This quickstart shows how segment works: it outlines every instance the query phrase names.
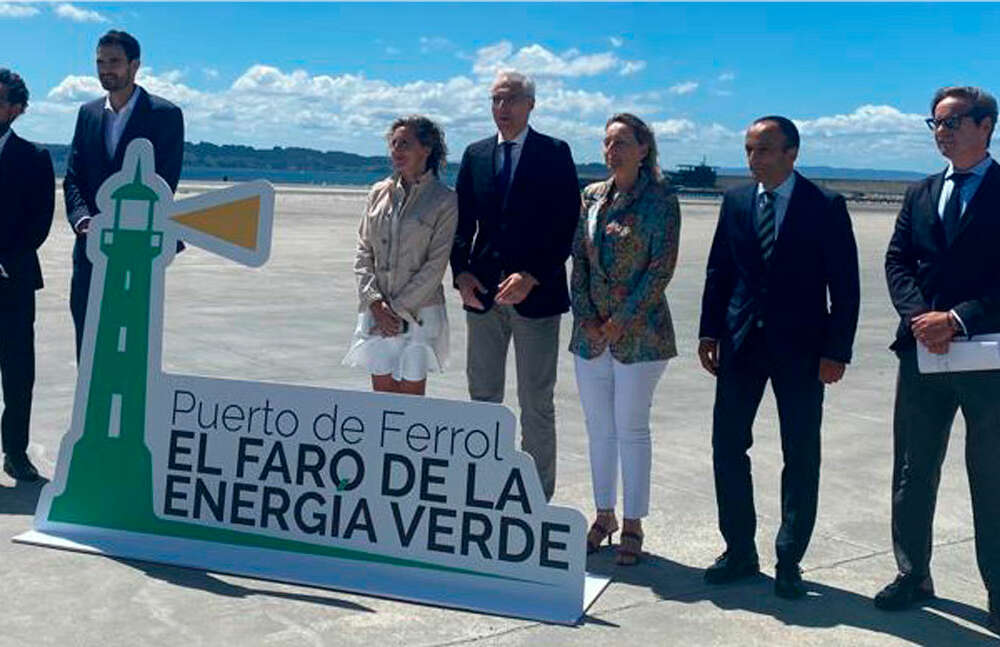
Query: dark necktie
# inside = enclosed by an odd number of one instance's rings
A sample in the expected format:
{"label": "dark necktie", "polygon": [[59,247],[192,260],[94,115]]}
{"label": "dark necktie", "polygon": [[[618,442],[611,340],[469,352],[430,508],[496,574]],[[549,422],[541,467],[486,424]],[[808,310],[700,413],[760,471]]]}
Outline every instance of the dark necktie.
{"label": "dark necktie", "polygon": [[763,195],[763,203],[758,218],[758,239],[764,264],[767,265],[773,253],[775,240],[775,194],[767,190]]}
{"label": "dark necktie", "polygon": [[961,216],[961,189],[965,181],[971,177],[972,173],[953,173],[951,177],[953,184],[951,195],[945,205],[942,219],[946,237],[947,243],[950,246],[953,242],[960,228]]}
{"label": "dark necktie", "polygon": [[508,141],[501,144],[503,148],[503,159],[501,169],[496,181],[497,183],[497,189],[504,201],[506,200],[506,196],[511,180],[511,171],[512,161],[511,157],[512,149],[516,142]]}

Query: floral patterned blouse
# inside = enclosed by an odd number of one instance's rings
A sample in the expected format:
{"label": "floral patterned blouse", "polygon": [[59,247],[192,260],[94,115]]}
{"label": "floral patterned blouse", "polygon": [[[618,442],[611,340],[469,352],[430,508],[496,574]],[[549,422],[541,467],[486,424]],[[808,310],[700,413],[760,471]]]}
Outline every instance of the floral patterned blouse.
{"label": "floral patterned blouse", "polygon": [[607,343],[590,341],[583,328],[583,322],[590,320],[599,324],[611,318],[624,328],[623,336],[609,347],[612,356],[622,364],[669,359],[677,355],[674,331],[665,291],[676,266],[680,225],[679,203],[669,182],[655,179],[647,170],[642,170],[631,191],[613,194],[613,179],[588,185],[583,191],[581,213],[573,245],[573,268],[571,282],[571,297],[574,322],[569,351],[586,359],[593,359],[603,353]]}

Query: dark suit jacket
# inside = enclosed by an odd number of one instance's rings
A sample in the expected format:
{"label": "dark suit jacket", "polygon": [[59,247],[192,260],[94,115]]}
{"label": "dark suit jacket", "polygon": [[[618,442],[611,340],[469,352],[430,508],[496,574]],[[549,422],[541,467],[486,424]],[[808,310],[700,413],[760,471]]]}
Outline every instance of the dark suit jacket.
{"label": "dark suit jacket", "polygon": [[488,310],[491,306],[502,274],[528,272],[540,282],[515,309],[523,316],[535,319],[567,312],[570,304],[565,270],[580,209],[580,196],[576,169],[567,143],[529,130],[504,206],[496,188],[496,158],[497,136],[473,143],[465,150],[457,180],[459,220],[451,256],[453,277],[469,270],[489,291],[479,297]]}
{"label": "dark suit jacket", "polygon": [[1000,165],[993,161],[962,217],[959,231],[951,246],[947,245],[943,225],[938,214],[938,204],[944,180],[945,171],[928,177],[907,190],[886,255],[885,270],[891,299],[900,316],[900,322],[892,348],[897,351],[914,347],[915,341],[910,330],[910,321],[914,316],[931,310],[944,311],[954,309],[970,335],[1000,332],[1000,197]]}
{"label": "dark suit jacket", "polygon": [[[68,158],[64,186],[67,219],[75,232],[77,224],[82,218],[97,215],[96,195],[101,184],[110,176],[122,168],[126,147],[135,138],[147,138],[154,146],[156,171],[175,192],[179,180],[183,157],[184,129],[182,112],[178,107],[166,100],[148,93],[142,87],[137,87],[138,97],[113,157],[108,156],[105,143],[104,115],[105,97],[84,104],[80,109]],[[74,262],[87,262],[83,237],[79,237],[74,248]]]}
{"label": "dark suit jacket", "polygon": [[0,295],[9,290],[37,290],[44,286],[37,251],[48,235],[53,217],[55,187],[53,169],[49,152],[19,137],[12,132],[0,156],[0,247],[0,263],[10,278],[0,278]]}
{"label": "dark suit jacket", "polygon": [[859,311],[860,292],[857,248],[844,198],[838,194],[824,190],[798,174],[768,268],[764,265],[757,236],[755,208],[756,184],[731,189],[725,194],[709,258],[700,325],[700,336],[720,340],[724,348],[737,351],[753,327],[762,322],[770,347],[783,349],[789,352],[814,354],[842,362],[850,362]]}

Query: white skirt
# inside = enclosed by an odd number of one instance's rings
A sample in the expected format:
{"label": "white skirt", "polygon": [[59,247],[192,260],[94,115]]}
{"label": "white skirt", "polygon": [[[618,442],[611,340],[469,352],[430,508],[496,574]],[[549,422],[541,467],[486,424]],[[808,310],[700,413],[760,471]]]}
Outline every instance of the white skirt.
{"label": "white skirt", "polygon": [[422,307],[418,313],[421,325],[410,323],[407,332],[391,337],[368,333],[374,326],[374,319],[369,310],[359,314],[351,345],[342,363],[348,366],[365,368],[370,374],[377,375],[391,374],[395,380],[418,381],[425,379],[428,372],[440,372],[445,368],[449,351],[449,331],[445,304]]}

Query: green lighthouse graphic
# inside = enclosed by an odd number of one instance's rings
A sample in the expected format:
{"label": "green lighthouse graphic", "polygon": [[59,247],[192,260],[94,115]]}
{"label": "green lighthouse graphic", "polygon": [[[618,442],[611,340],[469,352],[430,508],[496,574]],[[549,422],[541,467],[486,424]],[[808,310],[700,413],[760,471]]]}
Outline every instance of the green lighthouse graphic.
{"label": "green lighthouse graphic", "polygon": [[[584,518],[577,510],[547,504],[529,455],[514,450],[515,424],[511,411],[497,405],[165,373],[162,367],[165,279],[179,241],[255,268],[269,257],[275,190],[265,181],[243,183],[178,200],[156,172],[153,145],[139,138],[127,146],[122,169],[101,185],[86,244],[93,271],[70,428],[61,441],[53,479],[41,491],[32,529],[14,541],[480,610],[573,623],[608,582],[604,577],[584,585]],[[465,454],[446,461],[399,445],[405,418],[413,417],[412,430],[436,420],[450,421],[452,453],[465,449]],[[467,441],[456,451],[456,439],[494,445],[488,452]],[[425,484],[415,486],[418,469]]]}
{"label": "green lighthouse graphic", "polygon": [[[165,182],[155,174],[152,146],[147,140],[134,140],[127,149],[122,171],[108,179],[97,195],[101,213],[92,221],[87,250],[94,267],[71,430],[62,443],[55,477],[42,494],[35,525],[44,530],[63,523],[67,529],[92,528],[205,541],[370,562],[470,573],[464,570],[360,550],[241,530],[229,524],[176,519],[165,514],[161,479],[155,485],[151,443],[172,432],[156,405],[169,400],[170,382],[207,379],[163,374],[161,367],[165,267],[173,260],[178,235],[208,250],[250,265],[261,265],[268,256],[274,192],[268,183],[248,183],[175,202]],[[234,388],[223,379],[223,388]]]}
{"label": "green lighthouse graphic", "polygon": [[[148,379],[150,305],[153,262],[163,251],[164,233],[154,229],[154,215],[159,195],[142,181],[142,163],[137,160],[133,181],[112,191],[113,225],[95,232],[101,253],[107,258],[93,350],[83,432],[74,449],[65,490],[53,500],[49,518],[56,521],[147,532],[155,518],[152,510],[151,457],[144,438]],[[121,481],[136,484],[135,488],[120,488]],[[115,478],[108,478],[108,469],[113,469]]]}

